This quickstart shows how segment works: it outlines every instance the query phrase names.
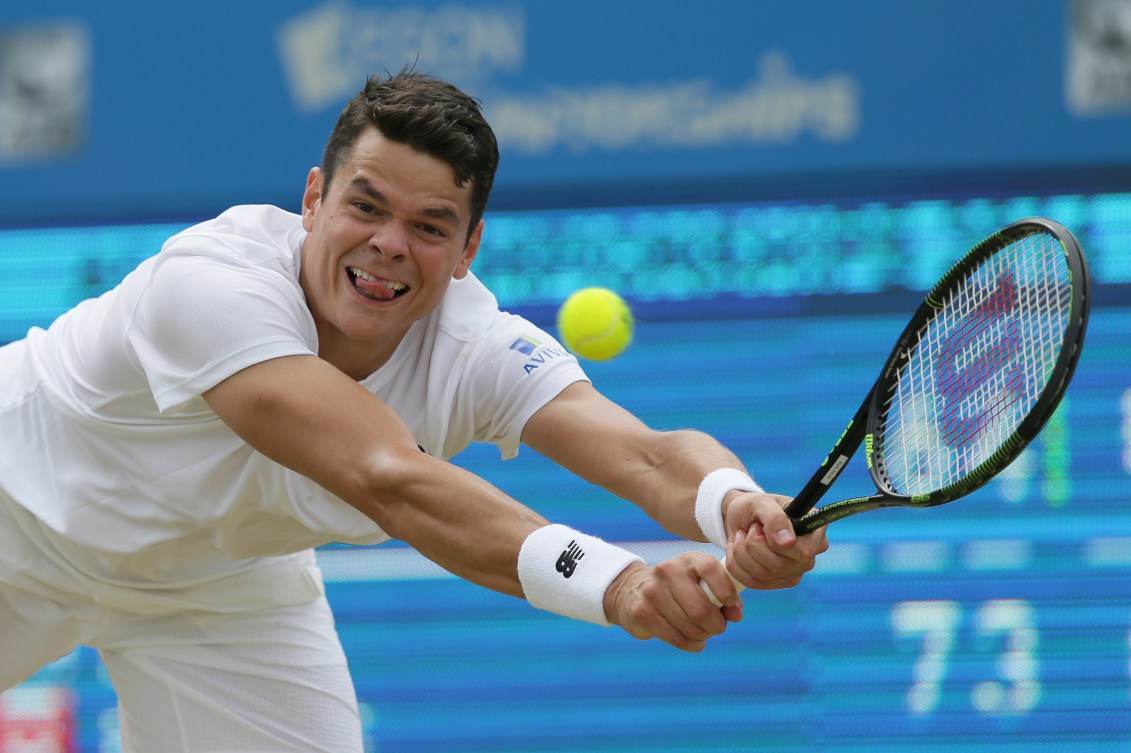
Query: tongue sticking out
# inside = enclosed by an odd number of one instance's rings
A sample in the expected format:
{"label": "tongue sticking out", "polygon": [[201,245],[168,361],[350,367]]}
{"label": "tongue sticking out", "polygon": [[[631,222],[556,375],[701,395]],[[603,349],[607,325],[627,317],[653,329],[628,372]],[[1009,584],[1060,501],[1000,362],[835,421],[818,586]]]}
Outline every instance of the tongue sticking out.
{"label": "tongue sticking out", "polygon": [[378,300],[390,300],[395,296],[396,291],[377,280],[366,280],[359,276],[353,276],[353,283],[355,287],[359,292],[367,297]]}

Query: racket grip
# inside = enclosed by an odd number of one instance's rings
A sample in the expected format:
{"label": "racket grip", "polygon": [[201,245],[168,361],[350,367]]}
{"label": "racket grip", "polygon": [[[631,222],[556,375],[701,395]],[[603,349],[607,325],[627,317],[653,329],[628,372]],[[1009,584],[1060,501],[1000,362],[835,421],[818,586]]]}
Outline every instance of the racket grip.
{"label": "racket grip", "polygon": [[[719,608],[724,606],[711,590],[709,586],[705,581],[701,579],[699,584],[713,605]],[[744,590],[745,586],[735,579],[727,569],[727,573],[737,591],[740,592]],[[725,556],[720,560],[725,568],[726,564]]]}

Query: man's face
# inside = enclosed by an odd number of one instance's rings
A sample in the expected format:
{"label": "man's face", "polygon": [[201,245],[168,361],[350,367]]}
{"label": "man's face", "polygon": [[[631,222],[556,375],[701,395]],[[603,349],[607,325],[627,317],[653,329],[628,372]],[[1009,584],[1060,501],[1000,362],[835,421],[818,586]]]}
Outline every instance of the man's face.
{"label": "man's face", "polygon": [[304,244],[300,280],[319,332],[320,354],[349,373],[375,369],[387,360],[411,325],[438,306],[452,278],[464,278],[477,252],[483,225],[481,221],[468,238],[471,185],[456,186],[454,170],[445,162],[387,138],[374,128],[360,135],[349,158],[341,163],[327,189],[320,168],[311,169],[303,199],[302,224],[309,234]]}

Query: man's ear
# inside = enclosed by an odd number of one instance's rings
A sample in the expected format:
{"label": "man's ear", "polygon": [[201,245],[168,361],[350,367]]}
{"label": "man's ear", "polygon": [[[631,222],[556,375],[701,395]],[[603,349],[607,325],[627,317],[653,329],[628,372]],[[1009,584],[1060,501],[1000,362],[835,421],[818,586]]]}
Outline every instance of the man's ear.
{"label": "man's ear", "polygon": [[462,256],[453,273],[453,279],[461,279],[466,276],[478,252],[485,223],[481,219],[474,231],[470,234]]}
{"label": "man's ear", "polygon": [[321,168],[313,167],[309,172],[302,200],[302,222],[304,229],[308,232],[312,231],[315,214],[320,205],[323,188],[323,176]]}

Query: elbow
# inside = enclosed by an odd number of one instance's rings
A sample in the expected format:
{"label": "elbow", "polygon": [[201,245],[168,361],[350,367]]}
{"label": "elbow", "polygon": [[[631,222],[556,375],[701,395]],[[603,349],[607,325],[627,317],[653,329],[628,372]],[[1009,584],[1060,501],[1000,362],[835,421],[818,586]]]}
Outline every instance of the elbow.
{"label": "elbow", "polygon": [[440,462],[422,452],[416,446],[408,447],[397,446],[376,449],[361,462],[347,483],[345,500],[375,522],[386,533],[393,538],[404,539],[411,511],[420,509],[419,499],[425,494],[429,479],[435,475],[434,463]]}

